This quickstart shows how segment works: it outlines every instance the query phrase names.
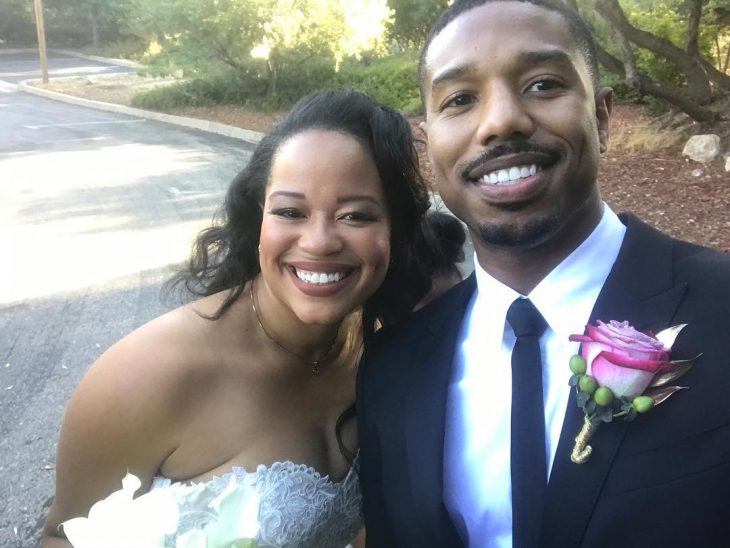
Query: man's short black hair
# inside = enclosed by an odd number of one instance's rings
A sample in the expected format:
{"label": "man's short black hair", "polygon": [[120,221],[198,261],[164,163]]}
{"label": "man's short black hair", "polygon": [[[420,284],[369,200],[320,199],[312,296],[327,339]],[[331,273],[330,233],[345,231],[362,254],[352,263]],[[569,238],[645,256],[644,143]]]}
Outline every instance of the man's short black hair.
{"label": "man's short black hair", "polygon": [[430,29],[420,54],[419,63],[419,83],[422,99],[425,105],[424,85],[425,81],[425,61],[428,50],[433,40],[443,29],[464,12],[491,2],[520,2],[532,4],[558,13],[566,22],[568,29],[584,59],[588,68],[594,88],[598,86],[599,74],[599,68],[597,58],[596,46],[589,27],[573,9],[559,0],[456,0],[450,7],[445,10]]}

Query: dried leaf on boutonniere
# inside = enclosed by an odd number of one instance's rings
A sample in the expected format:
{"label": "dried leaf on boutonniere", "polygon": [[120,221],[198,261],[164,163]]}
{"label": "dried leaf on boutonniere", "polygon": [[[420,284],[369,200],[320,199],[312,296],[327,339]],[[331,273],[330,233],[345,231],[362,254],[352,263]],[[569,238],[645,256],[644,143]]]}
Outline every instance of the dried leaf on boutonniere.
{"label": "dried leaf on boutonniere", "polygon": [[570,460],[581,465],[589,459],[593,448],[588,443],[602,422],[607,423],[618,417],[630,422],[640,414],[646,413],[678,391],[687,387],[669,386],[669,384],[691,369],[698,356],[690,360],[669,361],[671,347],[686,323],[671,327],[656,334],[638,331],[626,321],[622,322],[612,321],[605,323],[598,321],[596,326],[586,325],[586,335],[571,335],[569,340],[581,343],[581,354],[572,356],[569,363],[572,374],[569,384],[577,390],[577,403],[584,413],[584,424],[575,441]]}

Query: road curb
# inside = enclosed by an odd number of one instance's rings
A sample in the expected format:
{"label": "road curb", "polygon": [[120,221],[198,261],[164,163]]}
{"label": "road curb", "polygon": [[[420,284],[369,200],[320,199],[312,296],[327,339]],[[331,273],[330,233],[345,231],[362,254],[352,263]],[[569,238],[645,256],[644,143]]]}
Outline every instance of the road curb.
{"label": "road curb", "polygon": [[90,108],[149,119],[238,139],[254,144],[258,143],[262,138],[264,134],[212,121],[185,117],[140,109],[132,107],[77,97],[35,87],[31,83],[39,80],[23,80],[18,85],[18,89],[25,92],[47,98]]}

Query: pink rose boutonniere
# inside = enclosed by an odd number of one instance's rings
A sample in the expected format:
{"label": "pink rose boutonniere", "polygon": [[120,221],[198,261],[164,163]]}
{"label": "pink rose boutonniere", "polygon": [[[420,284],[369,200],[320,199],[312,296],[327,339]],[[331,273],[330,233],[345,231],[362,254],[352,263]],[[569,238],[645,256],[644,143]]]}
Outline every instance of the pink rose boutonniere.
{"label": "pink rose boutonniere", "polygon": [[650,332],[639,332],[627,322],[612,321],[605,323],[598,321],[596,326],[586,325],[586,335],[571,335],[569,340],[581,343],[581,354],[573,356],[570,361],[571,376],[569,384],[577,389],[577,404],[585,412],[584,425],[576,438],[571,460],[579,464],[585,463],[593,450],[588,443],[600,424],[620,417],[631,422],[638,414],[647,412],[684,387],[668,385],[673,381],[688,371],[699,356],[690,360],[670,361],[671,348],[677,336],[686,324],[671,327],[655,335]]}

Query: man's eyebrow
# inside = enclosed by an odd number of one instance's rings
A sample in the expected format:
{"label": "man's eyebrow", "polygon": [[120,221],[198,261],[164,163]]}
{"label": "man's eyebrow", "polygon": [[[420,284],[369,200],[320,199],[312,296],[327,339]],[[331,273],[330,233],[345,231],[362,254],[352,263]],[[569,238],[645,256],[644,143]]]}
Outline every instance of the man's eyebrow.
{"label": "man's eyebrow", "polygon": [[461,78],[467,74],[475,72],[477,68],[472,64],[464,64],[451,67],[434,76],[431,82],[431,90],[432,92],[440,86],[447,82]]}
{"label": "man's eyebrow", "polygon": [[531,65],[532,64],[555,63],[570,65],[573,65],[573,58],[563,50],[559,49],[546,49],[544,50],[528,51],[519,54],[518,59],[521,64]]}

